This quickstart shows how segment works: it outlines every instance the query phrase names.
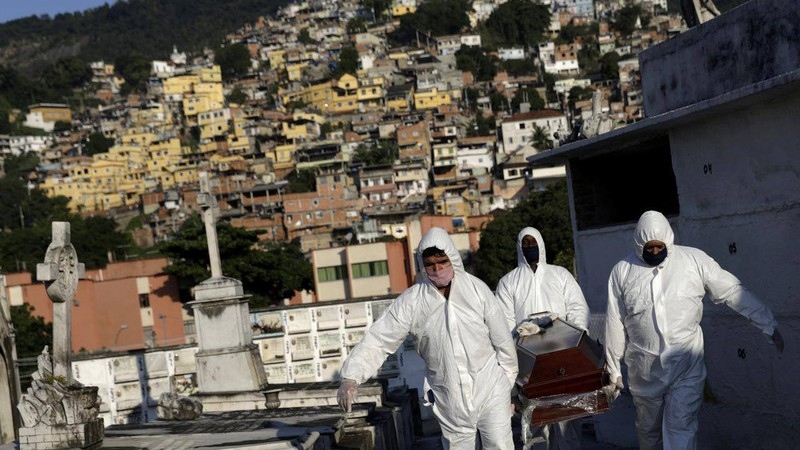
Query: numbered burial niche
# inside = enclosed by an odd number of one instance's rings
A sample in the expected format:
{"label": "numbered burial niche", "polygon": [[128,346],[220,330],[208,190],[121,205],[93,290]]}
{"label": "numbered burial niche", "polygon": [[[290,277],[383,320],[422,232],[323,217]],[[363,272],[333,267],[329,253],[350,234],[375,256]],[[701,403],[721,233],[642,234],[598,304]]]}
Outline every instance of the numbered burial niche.
{"label": "numbered burial niche", "polygon": [[367,307],[365,303],[352,303],[343,306],[343,314],[345,323],[345,327],[349,328],[360,327],[368,326]]}
{"label": "numbered burial niche", "polygon": [[285,363],[286,344],[284,336],[279,336],[270,338],[260,339],[256,341],[259,347],[261,357],[263,364],[267,365],[274,364]]}
{"label": "numbered burial niche", "polygon": [[270,364],[264,366],[269,381],[271,385],[281,384],[285,384],[289,382],[287,366],[285,363],[281,363],[277,364]]}
{"label": "numbered burial niche", "polygon": [[288,338],[289,347],[292,361],[301,361],[315,358],[315,353],[313,343],[310,335],[297,335],[293,336],[289,336]]}
{"label": "numbered burial niche", "polygon": [[290,334],[307,333],[311,331],[312,322],[309,309],[295,309],[283,312],[285,317],[286,333]]}
{"label": "numbered burial niche", "polygon": [[318,353],[320,358],[338,357],[342,356],[344,340],[343,334],[337,331],[335,332],[319,333],[315,338],[317,342]]}
{"label": "numbered burial niche", "polygon": [[308,362],[293,363],[291,366],[291,381],[295,383],[301,383],[317,381],[316,365],[314,361],[306,361]]}
{"label": "numbered burial niche", "polygon": [[328,307],[318,307],[312,312],[316,325],[318,331],[334,330],[340,328],[342,321],[342,310],[340,306],[332,306]]}
{"label": "numbered burial niche", "polygon": [[[538,404],[532,411],[531,424],[536,426],[606,412],[609,408],[609,402],[602,389],[607,382],[605,373],[602,347],[582,330],[560,319],[555,319],[550,326],[543,327],[544,333],[519,338],[516,345],[519,368],[517,384],[528,400],[534,399]],[[579,403],[575,404],[575,398],[581,399]]]}

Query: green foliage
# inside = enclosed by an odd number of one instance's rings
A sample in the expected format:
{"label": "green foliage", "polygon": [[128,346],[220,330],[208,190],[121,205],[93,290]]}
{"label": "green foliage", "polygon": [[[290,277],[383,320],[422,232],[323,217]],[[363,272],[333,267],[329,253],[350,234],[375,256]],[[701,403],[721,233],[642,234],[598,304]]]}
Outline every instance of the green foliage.
{"label": "green foliage", "polygon": [[310,169],[304,169],[302,170],[296,170],[290,173],[286,178],[288,182],[286,189],[286,193],[297,193],[312,192],[316,191],[316,175],[314,171]]}
{"label": "green foliage", "polygon": [[574,86],[569,90],[568,101],[568,105],[571,110],[575,109],[576,102],[586,100],[592,99],[593,94],[594,90],[588,87]]}
{"label": "green foliage", "polygon": [[130,244],[130,237],[117,231],[116,224],[112,219],[97,217],[84,219],[71,214],[67,206],[69,200],[64,197],[49,198],[38,188],[28,189],[25,180],[38,161],[35,155],[28,154],[17,157],[10,157],[6,162],[7,177],[0,179],[0,239],[0,266],[9,271],[35,270],[36,264],[42,262],[47,248],[51,240],[52,221],[68,221],[71,226],[71,239],[80,260],[90,269],[104,267],[107,262],[107,254],[121,246]]}
{"label": "green foliage", "polygon": [[246,47],[240,43],[236,43],[231,45],[223,47],[215,52],[215,63],[219,65],[224,79],[228,80],[237,78],[239,76],[249,73],[251,65],[250,58],[250,54]]}
{"label": "green foliage", "polygon": [[533,147],[540,151],[554,148],[553,147],[553,142],[549,136],[543,128],[538,126],[534,124],[534,126],[531,138],[532,143]]}
{"label": "green foliage", "polygon": [[517,266],[516,241],[517,235],[524,227],[531,226],[537,228],[542,234],[545,244],[547,260],[550,264],[556,262],[572,271],[574,255],[566,183],[562,181],[549,186],[546,190],[532,193],[515,208],[499,216],[489,223],[481,234],[480,247],[476,254],[476,275],[494,289],[501,277]]}
{"label": "green foliage", "polygon": [[429,33],[433,36],[439,36],[457,34],[469,27],[470,22],[467,14],[471,9],[470,3],[466,0],[430,0],[420,4],[415,13],[402,16],[400,20],[402,29]]}
{"label": "green foliage", "polygon": [[236,85],[233,89],[231,93],[228,97],[228,102],[241,105],[245,104],[248,100],[247,94],[242,90],[240,86]]}
{"label": "green foliage", "polygon": [[619,67],[618,63],[621,58],[617,52],[613,51],[603,54],[600,60],[600,72],[606,80],[613,79],[619,79]]}
{"label": "green foliage", "polygon": [[640,4],[629,3],[615,12],[613,21],[611,24],[613,29],[619,32],[623,37],[627,37],[631,35],[635,29],[637,20],[645,14]]}
{"label": "green foliage", "polygon": [[91,80],[92,74],[88,64],[79,58],[73,57],[67,57],[57,61],[56,63],[44,69],[41,78],[43,83],[49,88],[57,92],[64,93],[68,93],[72,88],[81,86]]}
{"label": "green foliage", "polygon": [[497,60],[488,55],[484,49],[477,47],[462,47],[462,48],[456,52],[456,58],[457,68],[462,71],[471,72],[477,81],[491,81],[497,73]]}
{"label": "green foliage", "polygon": [[513,110],[518,111],[520,104],[526,101],[530,104],[530,110],[539,110],[545,107],[544,98],[543,100],[534,86],[525,86],[517,90],[511,102]]}
{"label": "green foliage", "polygon": [[371,12],[374,21],[380,20],[385,12],[387,11],[391,4],[391,0],[363,0],[362,5],[363,3],[364,8]]}
{"label": "green foliage", "polygon": [[483,113],[477,113],[475,116],[476,120],[470,123],[467,129],[467,137],[473,137],[494,135],[496,127],[495,118],[494,116],[484,117]]}
{"label": "green foliage", "polygon": [[87,155],[92,156],[96,154],[105,153],[113,146],[115,142],[113,138],[108,138],[101,132],[97,132],[92,134],[87,138],[85,143],[87,150]]}
{"label": "green foliage", "polygon": [[497,45],[508,46],[519,45],[530,47],[537,45],[541,41],[544,32],[550,26],[551,15],[548,7],[526,0],[510,0],[497,8],[486,21],[485,25],[488,31],[495,36]]}
{"label": "green foliage", "polygon": [[508,60],[503,63],[504,68],[511,76],[529,76],[537,74],[539,68],[534,60],[529,58],[519,60]]}
{"label": "green foliage", "polygon": [[116,57],[115,62],[115,71],[124,77],[126,83],[122,87],[121,94],[126,95],[134,91],[143,91],[150,76],[151,64],[151,60],[147,58],[144,54],[138,51],[125,52]]}
{"label": "green foliage", "polygon": [[13,325],[16,336],[16,348],[18,357],[25,358],[39,356],[46,345],[52,348],[52,323],[45,323],[42,317],[33,314],[35,308],[29,304],[24,303],[20,305],[11,306],[11,321]]}
{"label": "green foliage", "polygon": [[311,37],[307,28],[304,28],[299,31],[298,36],[298,41],[303,44],[306,45],[313,45],[317,43],[317,41],[312,38]]}
{"label": "green foliage", "polygon": [[[223,274],[241,281],[245,292],[254,296],[250,300],[252,308],[278,304],[284,298],[291,296],[295,290],[313,289],[313,276],[310,262],[305,259],[299,245],[292,243],[262,244],[261,248],[256,248],[258,238],[256,232],[234,227],[227,222],[218,222],[217,227],[218,241]],[[204,225],[199,215],[195,214],[188,218],[171,240],[160,244],[158,249],[171,260],[171,264],[164,268],[165,272],[178,277],[180,289],[185,293],[192,287],[211,276],[207,268],[210,263]]]}
{"label": "green foliage", "polygon": [[367,25],[365,21],[361,18],[355,17],[348,20],[346,27],[348,34],[354,34],[367,32]]}
{"label": "green foliage", "polygon": [[36,65],[45,59],[50,50],[63,52],[67,46],[78,44],[81,58],[86,61],[114,61],[117,56],[137,52],[145,55],[148,60],[168,58],[174,46],[183,51],[198,53],[205,48],[215,48],[222,42],[226,34],[241,27],[245,22],[254,23],[259,16],[269,15],[288,2],[284,0],[227,0],[223,2],[216,0],[177,0],[163,1],[141,0],[127,0],[108,3],[83,13],[71,13],[59,14],[52,18],[47,16],[25,18],[0,24],[0,47],[10,43],[37,42],[36,54],[41,56],[32,60],[10,60],[14,67],[25,64]]}
{"label": "green foliage", "polygon": [[363,162],[366,166],[388,164],[392,164],[399,156],[399,149],[397,143],[394,141],[381,141],[378,145],[368,146],[364,144],[359,144],[354,153],[353,157],[353,161]]}
{"label": "green foliage", "polygon": [[346,46],[341,49],[339,57],[339,63],[337,67],[336,78],[346,73],[355,75],[357,71],[359,63],[359,55],[357,50],[352,46]]}

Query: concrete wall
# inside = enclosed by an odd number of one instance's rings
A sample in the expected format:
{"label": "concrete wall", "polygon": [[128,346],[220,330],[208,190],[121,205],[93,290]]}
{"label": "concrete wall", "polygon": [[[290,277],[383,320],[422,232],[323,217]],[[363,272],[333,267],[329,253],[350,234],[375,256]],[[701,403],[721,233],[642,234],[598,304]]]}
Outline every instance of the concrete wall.
{"label": "concrete wall", "polygon": [[[797,227],[800,222],[800,144],[792,138],[800,112],[800,81],[781,87],[780,95],[761,92],[744,101],[715,108],[712,114],[680,122],[669,129],[671,156],[678,192],[680,214],[671,220],[676,236],[676,243],[701,248],[734,274],[774,312],[787,345],[785,353],[779,356],[757,329],[728,307],[706,302],[703,321],[708,372],[706,400],[718,402],[712,406],[721,410],[714,417],[719,418],[712,436],[706,435],[718,449],[730,445],[737,448],[786,448],[788,437],[797,437],[793,427],[800,412],[800,389],[791,374],[800,372],[800,351],[794,343],[800,341],[798,314],[800,259],[797,255]],[[635,223],[630,223],[575,232],[579,280],[593,313],[590,333],[602,339],[603,316],[606,306],[608,276],[613,265],[633,248],[632,236]],[[708,425],[709,416],[701,416],[701,432]],[[749,433],[741,430],[741,423],[749,423]]]}
{"label": "concrete wall", "polygon": [[[690,29],[678,39],[671,39],[639,54],[645,111],[647,116],[652,116],[715,97],[742,87],[771,78],[800,67],[800,3],[795,0],[752,0],[722,16]],[[669,59],[669,64],[662,64],[666,54]]]}
{"label": "concrete wall", "polygon": [[[390,304],[393,297],[365,302],[341,302],[250,313],[250,319],[255,324],[270,324],[270,333],[256,332],[253,342],[258,345],[269,383],[275,385],[338,380],[341,365],[348,353],[363,337],[365,332]],[[106,425],[147,422],[156,419],[156,401],[162,392],[176,392],[182,395],[190,395],[197,391],[195,354],[198,347],[188,345],[180,348],[112,355],[90,359],[73,361],[73,374],[76,380],[86,385],[98,386],[102,403],[100,411]],[[422,382],[425,369],[424,363],[409,342],[399,348],[378,371],[378,377],[387,379],[390,387],[405,386],[418,388],[418,394],[422,394]],[[422,410],[423,417],[430,418],[430,411]]]}

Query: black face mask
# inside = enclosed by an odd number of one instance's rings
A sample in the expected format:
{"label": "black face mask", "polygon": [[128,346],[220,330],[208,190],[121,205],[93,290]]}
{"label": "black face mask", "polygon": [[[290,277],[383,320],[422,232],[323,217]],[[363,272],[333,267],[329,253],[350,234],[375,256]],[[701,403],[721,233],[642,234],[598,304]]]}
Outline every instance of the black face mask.
{"label": "black face mask", "polygon": [[667,249],[666,247],[657,254],[653,254],[643,249],[642,257],[645,262],[649,265],[654,267],[660,265],[664,261],[667,256]]}
{"label": "black face mask", "polygon": [[539,246],[535,247],[522,248],[522,252],[526,260],[529,264],[532,262],[537,262],[538,264],[539,258]]}

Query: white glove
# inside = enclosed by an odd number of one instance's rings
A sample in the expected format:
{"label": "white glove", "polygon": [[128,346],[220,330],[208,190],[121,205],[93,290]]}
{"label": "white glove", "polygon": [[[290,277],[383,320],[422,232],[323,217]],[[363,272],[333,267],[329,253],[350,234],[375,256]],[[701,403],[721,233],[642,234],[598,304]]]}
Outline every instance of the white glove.
{"label": "white glove", "polygon": [[538,325],[532,322],[527,321],[522,323],[518,326],[516,330],[519,337],[524,337],[540,333],[541,329]]}
{"label": "white glove", "polygon": [[337,400],[340,407],[346,412],[351,412],[352,406],[357,397],[357,388],[358,384],[355,380],[349,379],[343,379],[340,384],[337,394]]}
{"label": "white glove", "polygon": [[615,385],[618,391],[619,390],[623,390],[624,388],[624,384],[621,376],[618,376],[615,381]]}

